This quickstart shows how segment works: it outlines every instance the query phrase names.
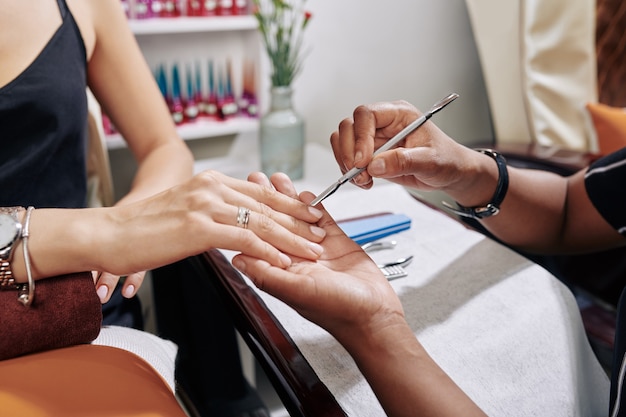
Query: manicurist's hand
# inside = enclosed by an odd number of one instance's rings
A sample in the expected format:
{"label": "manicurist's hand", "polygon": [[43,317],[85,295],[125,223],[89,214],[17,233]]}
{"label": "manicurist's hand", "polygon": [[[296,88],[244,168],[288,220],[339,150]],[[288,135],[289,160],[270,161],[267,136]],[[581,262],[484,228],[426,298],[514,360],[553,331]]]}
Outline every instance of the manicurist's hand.
{"label": "manicurist's hand", "polygon": [[368,168],[354,179],[355,184],[363,188],[370,188],[374,177],[387,179],[402,185],[423,190],[464,188],[467,169],[472,169],[473,165],[488,161],[450,138],[432,122],[427,122],[405,138],[397,147],[383,153],[372,159],[373,152],[380,147],[404,128],[421,116],[421,112],[404,100],[394,102],[381,102],[357,107],[353,113],[353,117],[344,119],[339,125],[338,130],[332,133],[330,141],[339,167],[344,173],[355,166]]}
{"label": "manicurist's hand", "polygon": [[[265,260],[245,255],[237,255],[233,261],[234,265],[248,275],[259,288],[283,300],[292,306],[306,318],[319,324],[339,338],[349,338],[365,328],[369,328],[380,318],[386,318],[390,315],[403,318],[402,307],[392,288],[372,260],[356,243],[346,236],[326,212],[317,225],[325,230],[326,236],[322,243],[324,250],[319,260],[294,257],[290,266],[285,269],[280,265],[272,265]],[[272,185],[279,191],[295,199],[299,196],[291,182],[284,174],[274,174],[270,182],[263,174],[254,174],[248,179],[268,186]],[[308,192],[303,201],[310,202],[314,197]]]}

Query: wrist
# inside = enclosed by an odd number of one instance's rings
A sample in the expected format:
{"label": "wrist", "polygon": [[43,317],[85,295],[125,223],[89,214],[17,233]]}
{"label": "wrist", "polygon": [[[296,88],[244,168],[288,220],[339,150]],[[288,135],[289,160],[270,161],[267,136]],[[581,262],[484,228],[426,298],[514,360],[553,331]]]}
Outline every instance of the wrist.
{"label": "wrist", "polygon": [[334,332],[335,336],[338,340],[351,354],[358,361],[368,362],[367,357],[373,357],[386,356],[396,351],[396,344],[406,340],[412,343],[416,340],[414,335],[402,313],[394,312],[381,313],[379,318],[373,319],[364,324],[347,326],[347,331],[340,334]]}
{"label": "wrist", "polygon": [[[107,228],[101,222],[93,221],[91,216],[87,212],[95,209],[37,209],[31,214],[29,245],[32,275],[37,279],[80,271],[97,270],[99,252],[95,243],[96,239],[100,240],[101,230]],[[25,263],[22,255],[14,258],[16,279],[19,282],[26,282],[27,278]],[[21,244],[18,253],[22,253]]]}
{"label": "wrist", "polygon": [[[480,174],[477,175],[477,180],[474,186],[466,188],[463,193],[463,197],[471,202],[466,205],[462,205],[459,201],[462,199],[457,199],[457,208],[444,201],[443,204],[448,210],[460,216],[475,219],[484,219],[498,214],[502,203],[508,190],[509,182],[509,178],[506,160],[503,155],[495,151],[488,149],[476,149],[476,151],[491,158],[491,164],[485,171],[486,175],[481,176],[487,179],[482,179]],[[484,197],[485,190],[495,189],[488,199]],[[486,186],[485,184],[494,184],[495,181],[495,185]],[[473,193],[468,197],[464,197],[469,193]],[[495,174],[494,171],[494,161],[495,163]]]}

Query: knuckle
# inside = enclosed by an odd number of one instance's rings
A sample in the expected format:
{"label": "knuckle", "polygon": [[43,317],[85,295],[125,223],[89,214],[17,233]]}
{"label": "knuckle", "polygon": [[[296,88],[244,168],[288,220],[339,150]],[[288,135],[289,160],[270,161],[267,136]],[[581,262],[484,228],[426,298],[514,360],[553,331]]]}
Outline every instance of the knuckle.
{"label": "knuckle", "polygon": [[[365,105],[358,105],[353,112],[353,115],[354,119],[360,118],[361,117],[368,116],[371,112],[371,110]],[[348,119],[343,119],[346,120],[350,120]]]}
{"label": "knuckle", "polygon": [[258,228],[260,233],[271,233],[275,228],[275,223],[270,216],[266,215],[266,213],[262,213],[259,217]]}
{"label": "knuckle", "polygon": [[238,234],[237,239],[238,241],[241,245],[244,250],[248,250],[253,247],[256,240],[256,235],[252,232],[250,230],[242,229],[238,229]]}

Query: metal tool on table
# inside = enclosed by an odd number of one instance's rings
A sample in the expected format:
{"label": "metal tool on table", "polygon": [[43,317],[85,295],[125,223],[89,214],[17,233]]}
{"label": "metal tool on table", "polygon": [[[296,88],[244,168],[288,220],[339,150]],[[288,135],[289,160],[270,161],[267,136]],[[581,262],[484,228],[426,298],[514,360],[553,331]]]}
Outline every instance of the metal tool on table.
{"label": "metal tool on table", "polygon": [[412,255],[406,258],[402,258],[395,261],[380,265],[377,265],[383,274],[389,281],[391,280],[408,276],[407,272],[403,267],[407,265],[412,261],[413,257]]}
{"label": "metal tool on table", "polygon": [[[451,93],[431,107],[431,109],[407,126],[373,153],[374,156],[386,151],[397,145],[403,139],[423,124],[435,114],[457,98],[460,96],[455,93]],[[310,204],[313,207],[334,193],[338,188],[358,175],[366,169],[366,167],[360,168],[354,167],[332,184],[313,200]]]}
{"label": "metal tool on table", "polygon": [[[377,265],[387,280],[391,280],[408,276],[408,274],[404,268],[407,265],[412,261],[413,257],[411,254],[410,256],[382,264]],[[369,252],[386,249],[392,249],[396,246],[396,241],[379,241],[377,242],[370,242],[361,246],[364,251]]]}

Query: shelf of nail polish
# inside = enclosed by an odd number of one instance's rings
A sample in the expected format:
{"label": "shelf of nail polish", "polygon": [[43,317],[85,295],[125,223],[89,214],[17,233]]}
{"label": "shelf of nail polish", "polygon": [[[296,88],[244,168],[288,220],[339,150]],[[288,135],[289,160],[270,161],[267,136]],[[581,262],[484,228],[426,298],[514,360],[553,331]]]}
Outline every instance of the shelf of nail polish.
{"label": "shelf of nail polish", "polygon": [[134,34],[138,36],[144,35],[163,34],[186,33],[209,32],[231,31],[256,30],[258,26],[256,19],[250,15],[244,15],[240,16],[200,17],[186,17],[162,18],[139,20],[129,20],[129,24]]}
{"label": "shelf of nail polish", "polygon": [[[184,124],[177,126],[177,130],[180,136],[184,140],[192,140],[223,136],[233,135],[248,132],[255,132],[258,130],[259,120],[255,118],[243,117],[234,117],[230,119],[222,121],[218,121],[201,118],[193,122]],[[126,147],[126,143],[123,138],[119,133],[107,134],[107,149],[118,149]]]}
{"label": "shelf of nail polish", "polygon": [[251,3],[249,0],[121,0],[122,7],[127,17],[130,21],[137,20],[143,21],[185,17],[200,18],[204,17],[219,18],[234,16],[250,15]]}

